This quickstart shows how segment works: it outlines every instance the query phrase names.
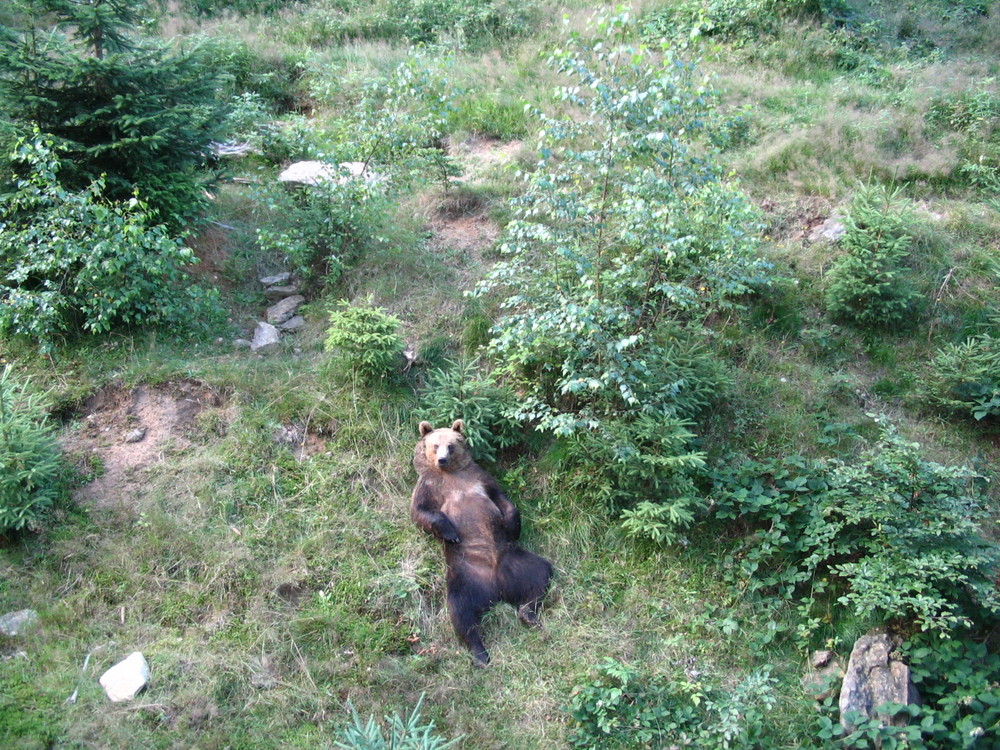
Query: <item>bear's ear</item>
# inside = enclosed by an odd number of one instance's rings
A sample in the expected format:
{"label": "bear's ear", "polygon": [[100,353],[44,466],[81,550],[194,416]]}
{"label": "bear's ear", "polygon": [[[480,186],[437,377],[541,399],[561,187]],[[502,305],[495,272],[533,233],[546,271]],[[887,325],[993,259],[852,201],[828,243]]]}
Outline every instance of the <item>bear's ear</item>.
{"label": "bear's ear", "polygon": [[427,421],[422,421],[419,425],[419,432],[422,438],[434,430],[433,426]]}
{"label": "bear's ear", "polygon": [[457,419],[453,424],[451,429],[457,433],[462,434],[466,425],[462,419]]}

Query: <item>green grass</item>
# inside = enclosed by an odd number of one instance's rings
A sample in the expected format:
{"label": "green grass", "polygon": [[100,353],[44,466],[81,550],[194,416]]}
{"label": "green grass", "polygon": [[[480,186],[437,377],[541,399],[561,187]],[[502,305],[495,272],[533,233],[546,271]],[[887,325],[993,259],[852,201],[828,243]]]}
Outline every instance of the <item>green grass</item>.
{"label": "green grass", "polygon": [[[790,605],[752,598],[726,584],[720,560],[741,544],[737,529],[696,526],[687,546],[667,548],[627,539],[613,515],[550,486],[553,458],[541,444],[502,457],[497,472],[524,514],[524,544],[552,559],[558,570],[540,631],[524,629],[510,608],[500,605],[486,619],[486,639],[495,661],[488,670],[474,670],[446,618],[443,553],[409,521],[415,418],[427,369],[450,357],[475,356],[495,315],[492,301],[464,297],[497,256],[494,246],[471,251],[431,236],[438,222],[484,216],[501,228],[522,185],[515,171],[533,169],[537,123],[526,116],[521,102],[546,105],[557,78],[539,59],[560,40],[557,8],[542,3],[543,22],[525,38],[495,51],[457,50],[452,63],[460,95],[448,119],[455,145],[474,135],[525,142],[509,165],[466,163],[463,186],[420,185],[394,203],[383,227],[339,282],[311,287],[307,330],[265,358],[232,348],[263,312],[257,276],[280,269],[284,258],[260,253],[254,229],[270,217],[252,186],[224,185],[215,199],[208,226],[192,245],[211,258],[231,321],[201,341],[141,330],[70,342],[51,359],[38,357],[30,343],[0,341],[0,356],[44,391],[67,436],[83,428],[87,398],[109,383],[127,388],[193,378],[222,396],[222,405],[202,412],[189,432],[143,473],[135,501],[103,510],[63,503],[39,532],[0,538],[0,613],[31,606],[40,612],[39,628],[20,639],[0,639],[0,747],[327,748],[353,705],[362,716],[408,711],[425,694],[422,713],[445,738],[465,735],[464,748],[565,747],[571,691],[607,656],[680,681],[688,669],[723,689],[767,664],[779,680],[771,747],[807,747],[815,710],[798,685],[808,648],[827,643],[843,655],[871,623],[847,616],[832,601],[815,643],[795,639],[796,614]],[[955,113],[984,75],[996,75],[997,12],[975,25],[943,17],[943,3],[923,2],[889,13],[864,65],[843,68],[844,39],[828,28],[788,24],[771,37],[733,45],[716,40],[700,50],[730,113],[746,109],[747,131],[721,158],[762,207],[774,234],[767,249],[783,281],[709,324],[711,344],[730,367],[733,383],[701,425],[698,440],[713,461],[791,455],[848,456],[878,432],[869,414],[884,413],[940,462],[974,461],[995,477],[1000,458],[995,426],[955,422],[925,410],[913,388],[938,346],[986,329],[996,308],[1000,212],[960,170],[963,157],[990,142],[980,127],[941,128],[927,113],[943,80],[938,107]],[[925,297],[924,316],[913,331],[868,336],[823,316],[824,278],[839,249],[804,239],[816,221],[845,205],[859,180],[896,181],[921,210],[910,270]],[[204,21],[205,31],[242,40],[266,59],[302,59],[306,69],[293,106],[308,114],[301,134],[331,144],[324,130],[351,112],[371,82],[386,78],[410,53],[399,39],[335,40],[313,9],[283,11],[292,24],[279,34],[274,18]],[[424,358],[410,372],[380,387],[367,387],[331,373],[322,350],[328,308],[336,300],[369,297],[403,321],[404,339]],[[96,681],[100,673],[136,649],[144,652],[153,670],[150,686],[131,704],[109,704]],[[934,56],[899,50],[900,27],[940,45]],[[279,167],[257,159],[233,171],[269,181]],[[276,436],[297,425],[311,435],[303,455]],[[592,6],[573,2],[568,25],[582,32]],[[103,473],[101,457],[73,456],[86,478]],[[887,4],[852,3],[868,14]],[[188,34],[193,22],[169,26]]]}

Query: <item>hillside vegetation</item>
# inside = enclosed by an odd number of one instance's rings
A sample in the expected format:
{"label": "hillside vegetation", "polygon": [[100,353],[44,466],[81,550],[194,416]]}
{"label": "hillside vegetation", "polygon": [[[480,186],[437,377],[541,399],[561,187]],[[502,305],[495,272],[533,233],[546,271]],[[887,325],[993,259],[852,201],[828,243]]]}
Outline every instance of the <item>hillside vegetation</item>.
{"label": "hillside vegetation", "polygon": [[[0,640],[0,748],[847,748],[991,748],[1000,746],[1000,489],[1000,5],[982,0],[640,0],[629,7],[537,0],[181,0],[177,2],[20,0],[0,11],[0,610],[36,609],[36,626]],[[410,522],[411,461],[421,419],[442,427],[464,418],[473,451],[522,511],[523,545],[553,561],[557,572],[537,630],[522,627],[513,608],[498,605],[484,621],[492,665],[477,670],[448,623],[442,549]],[[879,626],[894,634],[922,697],[901,728],[855,718],[850,733],[841,726],[835,684],[810,684],[811,654],[826,649],[845,664],[857,637]],[[260,278],[288,271],[299,286],[305,325],[265,353],[244,346],[269,305]],[[109,703],[97,677],[136,650],[150,662],[151,682],[133,701]],[[297,161],[321,161],[344,173],[319,185],[290,190],[277,175]]]}

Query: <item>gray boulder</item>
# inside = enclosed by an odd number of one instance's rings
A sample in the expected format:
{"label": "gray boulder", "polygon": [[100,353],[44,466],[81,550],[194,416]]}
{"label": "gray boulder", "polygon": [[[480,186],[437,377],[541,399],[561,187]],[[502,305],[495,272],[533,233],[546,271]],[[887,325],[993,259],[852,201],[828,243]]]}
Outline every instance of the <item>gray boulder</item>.
{"label": "gray boulder", "polygon": [[264,290],[264,294],[267,299],[274,300],[279,300],[283,298],[295,295],[300,292],[300,285],[293,283],[277,286],[270,286]]}
{"label": "gray boulder", "polygon": [[277,326],[280,331],[289,333],[296,332],[305,326],[305,320],[303,316],[299,315],[295,315]]}
{"label": "gray boulder", "polygon": [[266,287],[271,286],[279,286],[288,283],[291,278],[291,272],[283,272],[281,273],[265,277],[259,279],[260,283]]}
{"label": "gray boulder", "polygon": [[10,612],[0,616],[0,634],[10,637],[14,637],[23,634],[24,631],[34,626],[38,618],[38,613],[32,609],[24,609],[16,611]]}
{"label": "gray boulder", "polygon": [[911,680],[909,667],[896,657],[895,650],[898,644],[885,632],[873,631],[858,639],[852,652],[841,689],[839,704],[841,723],[849,733],[855,727],[846,719],[848,712],[857,711],[867,718],[878,717],[884,726],[904,726],[908,718],[906,714],[892,715],[879,712],[878,708],[889,702],[905,705],[920,704],[920,697]]}
{"label": "gray boulder", "polygon": [[305,302],[305,298],[301,295],[294,295],[281,300],[267,309],[266,316],[267,322],[273,325],[278,325],[285,322],[294,316],[300,306]]}
{"label": "gray boulder", "polygon": [[256,327],[250,346],[251,350],[255,352],[265,352],[276,347],[280,341],[281,336],[280,332],[274,325],[264,322],[259,322]]}

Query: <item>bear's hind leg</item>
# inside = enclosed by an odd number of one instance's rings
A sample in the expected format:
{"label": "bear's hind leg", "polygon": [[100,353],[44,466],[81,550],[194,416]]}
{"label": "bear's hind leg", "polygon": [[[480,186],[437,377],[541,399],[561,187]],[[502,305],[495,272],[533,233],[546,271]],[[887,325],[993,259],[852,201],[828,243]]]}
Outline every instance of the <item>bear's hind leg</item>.
{"label": "bear's hind leg", "polygon": [[551,565],[546,559],[522,549],[516,549],[504,557],[499,570],[501,594],[503,600],[517,608],[518,617],[524,624],[536,627],[542,627],[537,617],[543,599],[548,590],[553,570]]}
{"label": "bear's hind leg", "polygon": [[463,596],[449,594],[448,601],[450,618],[455,631],[458,636],[470,651],[476,665],[484,667],[488,665],[490,660],[489,654],[482,640],[481,625],[481,620],[486,609],[469,602]]}

